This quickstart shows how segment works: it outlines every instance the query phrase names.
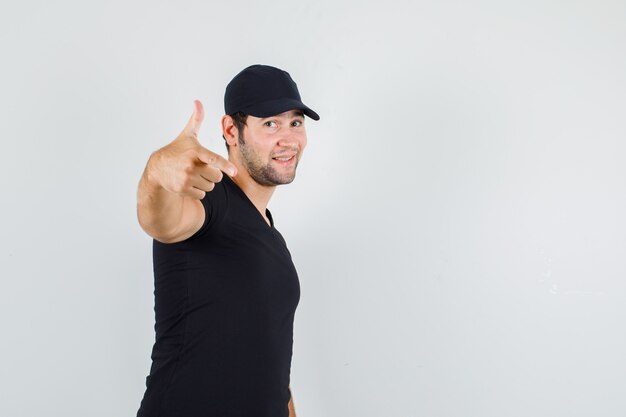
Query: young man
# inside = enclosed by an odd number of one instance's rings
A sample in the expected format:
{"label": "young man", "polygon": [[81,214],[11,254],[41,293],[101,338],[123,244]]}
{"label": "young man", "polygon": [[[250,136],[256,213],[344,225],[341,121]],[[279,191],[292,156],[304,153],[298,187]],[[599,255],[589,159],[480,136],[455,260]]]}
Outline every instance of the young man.
{"label": "young man", "polygon": [[138,192],[138,219],[143,229],[154,238],[154,254],[156,339],[152,354],[152,365],[137,417],[296,417],[289,385],[293,338],[293,319],[300,295],[299,281],[284,239],[276,229],[267,205],[277,185],[292,182],[306,143],[304,115],[319,121],[319,116],[302,103],[296,84],[287,72],[271,66],[253,65],[237,74],[226,88],[222,126],[229,156],[227,160],[201,146],[197,136],[204,116],[202,104],[196,100],[193,114],[181,134],[172,142],[151,155],[140,182]]}

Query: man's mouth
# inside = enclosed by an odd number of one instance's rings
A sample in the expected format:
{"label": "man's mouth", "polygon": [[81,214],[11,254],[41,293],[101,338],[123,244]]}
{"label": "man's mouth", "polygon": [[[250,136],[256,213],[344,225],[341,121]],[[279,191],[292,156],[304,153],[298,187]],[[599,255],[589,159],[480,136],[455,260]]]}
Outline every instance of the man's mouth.
{"label": "man's mouth", "polygon": [[289,162],[296,159],[295,158],[296,155],[295,154],[290,156],[286,156],[274,157],[273,159],[280,162]]}

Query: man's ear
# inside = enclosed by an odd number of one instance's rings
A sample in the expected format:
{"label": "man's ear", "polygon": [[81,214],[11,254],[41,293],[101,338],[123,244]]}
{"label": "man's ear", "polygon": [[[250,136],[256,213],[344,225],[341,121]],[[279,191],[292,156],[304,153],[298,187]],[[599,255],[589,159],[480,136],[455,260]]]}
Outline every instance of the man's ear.
{"label": "man's ear", "polygon": [[222,118],[222,126],[223,136],[225,140],[229,146],[237,146],[238,142],[238,130],[233,121],[232,117],[229,115],[224,115]]}

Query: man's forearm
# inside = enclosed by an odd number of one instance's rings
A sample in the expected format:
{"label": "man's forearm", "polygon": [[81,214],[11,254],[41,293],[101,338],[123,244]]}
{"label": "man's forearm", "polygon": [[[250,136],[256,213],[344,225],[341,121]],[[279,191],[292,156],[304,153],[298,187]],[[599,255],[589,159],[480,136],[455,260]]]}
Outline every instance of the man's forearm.
{"label": "man's forearm", "polygon": [[146,232],[153,237],[163,233],[163,230],[171,230],[177,225],[182,215],[183,207],[183,198],[173,193],[169,192],[151,180],[148,165],[143,174],[139,184],[137,196],[137,211],[139,223]]}

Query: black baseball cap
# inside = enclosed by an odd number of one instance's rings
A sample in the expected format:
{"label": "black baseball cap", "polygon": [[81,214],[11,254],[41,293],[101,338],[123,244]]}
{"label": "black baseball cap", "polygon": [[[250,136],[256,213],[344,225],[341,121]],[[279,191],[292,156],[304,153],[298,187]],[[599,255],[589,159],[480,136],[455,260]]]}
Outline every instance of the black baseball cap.
{"label": "black baseball cap", "polygon": [[288,73],[278,68],[266,65],[255,64],[246,68],[236,75],[226,87],[224,99],[225,113],[231,115],[239,111],[245,114],[263,118],[276,115],[292,109],[300,109],[307,116],[314,120],[321,119],[318,114],[302,103],[296,84]]}

